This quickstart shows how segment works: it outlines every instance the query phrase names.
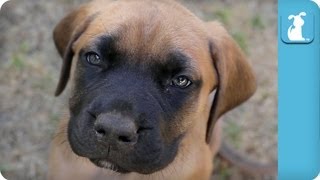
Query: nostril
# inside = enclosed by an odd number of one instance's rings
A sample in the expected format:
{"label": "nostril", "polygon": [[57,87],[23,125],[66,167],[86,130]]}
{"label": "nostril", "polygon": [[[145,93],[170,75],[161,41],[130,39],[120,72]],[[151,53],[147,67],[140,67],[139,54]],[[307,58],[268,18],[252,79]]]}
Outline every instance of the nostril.
{"label": "nostril", "polygon": [[142,133],[140,132],[143,131],[143,128],[139,128],[136,133],[138,134]]}
{"label": "nostril", "polygon": [[132,142],[132,138],[131,138],[127,136],[119,136],[118,139],[121,143],[122,142],[128,143]]}
{"label": "nostril", "polygon": [[97,134],[97,135],[101,136],[105,136],[106,132],[104,129],[100,128],[96,128],[96,130],[95,130]]}
{"label": "nostril", "polygon": [[118,142],[126,144],[132,144],[132,145],[136,143],[137,143],[138,139],[138,135],[137,134],[134,134],[130,135],[122,135],[118,136]]}

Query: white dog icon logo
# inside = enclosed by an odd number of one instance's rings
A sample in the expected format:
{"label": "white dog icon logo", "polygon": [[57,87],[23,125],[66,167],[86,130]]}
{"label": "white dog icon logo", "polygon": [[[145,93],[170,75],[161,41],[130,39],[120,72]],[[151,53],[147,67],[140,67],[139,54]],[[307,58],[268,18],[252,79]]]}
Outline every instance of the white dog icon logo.
{"label": "white dog icon logo", "polygon": [[302,16],[306,16],[307,14],[305,12],[301,12],[297,15],[291,15],[287,18],[290,20],[293,19],[293,23],[288,29],[288,39],[291,41],[306,41],[302,34],[302,28],[304,24],[304,19],[303,21]]}

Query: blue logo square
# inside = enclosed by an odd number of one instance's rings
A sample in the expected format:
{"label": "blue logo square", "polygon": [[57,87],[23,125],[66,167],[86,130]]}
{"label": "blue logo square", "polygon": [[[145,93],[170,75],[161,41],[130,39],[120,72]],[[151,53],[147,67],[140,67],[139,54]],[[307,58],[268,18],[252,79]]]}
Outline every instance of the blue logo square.
{"label": "blue logo square", "polygon": [[281,38],[284,43],[291,44],[307,44],[311,43],[314,39],[314,20],[314,14],[304,11],[294,11],[292,12],[281,16]]}

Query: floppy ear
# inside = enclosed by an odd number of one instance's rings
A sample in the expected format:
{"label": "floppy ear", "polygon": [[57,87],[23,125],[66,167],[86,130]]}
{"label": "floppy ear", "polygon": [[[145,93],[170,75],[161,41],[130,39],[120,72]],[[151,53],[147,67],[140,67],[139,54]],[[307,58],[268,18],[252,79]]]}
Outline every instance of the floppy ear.
{"label": "floppy ear", "polygon": [[293,15],[291,15],[287,18],[290,20],[296,16]]}
{"label": "floppy ear", "polygon": [[299,12],[299,16],[306,16],[306,13],[305,12],[301,12],[300,14]]}
{"label": "floppy ear", "polygon": [[212,133],[215,123],[221,115],[232,109],[248,99],[253,95],[256,89],[256,80],[252,69],[246,59],[244,54],[236,43],[230,36],[224,28],[218,22],[207,23],[207,29],[209,33],[211,55],[218,79],[218,85],[216,94],[214,99],[209,118],[207,128],[207,138],[206,136],[207,143],[210,143]]}
{"label": "floppy ear", "polygon": [[57,96],[61,94],[65,88],[69,78],[72,63],[72,59],[74,54],[72,47],[73,43],[77,40],[86,29],[94,17],[96,15],[90,15],[88,5],[83,5],[69,14],[61,20],[59,24],[55,28],[53,34],[54,41],[57,49],[60,55],[63,59],[63,62],[59,82],[55,94]]}

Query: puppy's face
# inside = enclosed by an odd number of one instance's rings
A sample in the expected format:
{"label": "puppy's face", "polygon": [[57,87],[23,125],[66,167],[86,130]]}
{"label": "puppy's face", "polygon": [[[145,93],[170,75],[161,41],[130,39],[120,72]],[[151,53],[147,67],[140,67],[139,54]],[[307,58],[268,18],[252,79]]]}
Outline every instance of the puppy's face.
{"label": "puppy's face", "polygon": [[[120,35],[125,37],[117,37],[113,34],[98,36],[90,40],[86,45],[80,49],[76,64],[74,88],[70,101],[70,107],[71,117],[68,131],[69,141],[73,150],[79,155],[86,157],[99,166],[104,166],[106,162],[112,164],[113,168],[121,172],[132,171],[143,173],[151,173],[164,167],[173,160],[177,153],[179,145],[187,129],[178,125],[186,124],[190,115],[198,105],[199,92],[202,86],[202,79],[190,57],[176,49],[168,49],[166,54],[153,54],[148,51],[137,56],[130,54],[129,49],[121,50],[121,46],[125,43],[121,38],[126,39],[133,35],[128,32]],[[132,47],[131,51],[140,51],[136,47]]]}
{"label": "puppy's face", "polygon": [[[213,114],[209,121],[211,103],[208,99],[210,94],[218,85],[218,76],[213,64],[214,51],[218,50],[213,48],[213,43],[209,41],[209,35],[203,23],[182,7],[172,2],[134,1],[114,2],[107,5],[101,1],[94,1],[66,17],[57,27],[55,31],[55,39],[58,50],[65,59],[60,83],[58,89],[58,94],[62,91],[68,78],[72,59],[74,59],[73,84],[69,107],[70,111],[70,119],[68,127],[68,139],[72,149],[77,155],[88,158],[99,167],[110,168],[122,173],[133,172],[149,174],[162,169],[169,165],[174,160],[185,137],[197,123],[208,124],[209,131],[205,125],[198,140],[204,143],[212,125],[216,118],[229,109],[248,98],[248,95],[230,104],[221,104],[227,108],[212,110]],[[252,94],[254,88],[247,94]]]}

